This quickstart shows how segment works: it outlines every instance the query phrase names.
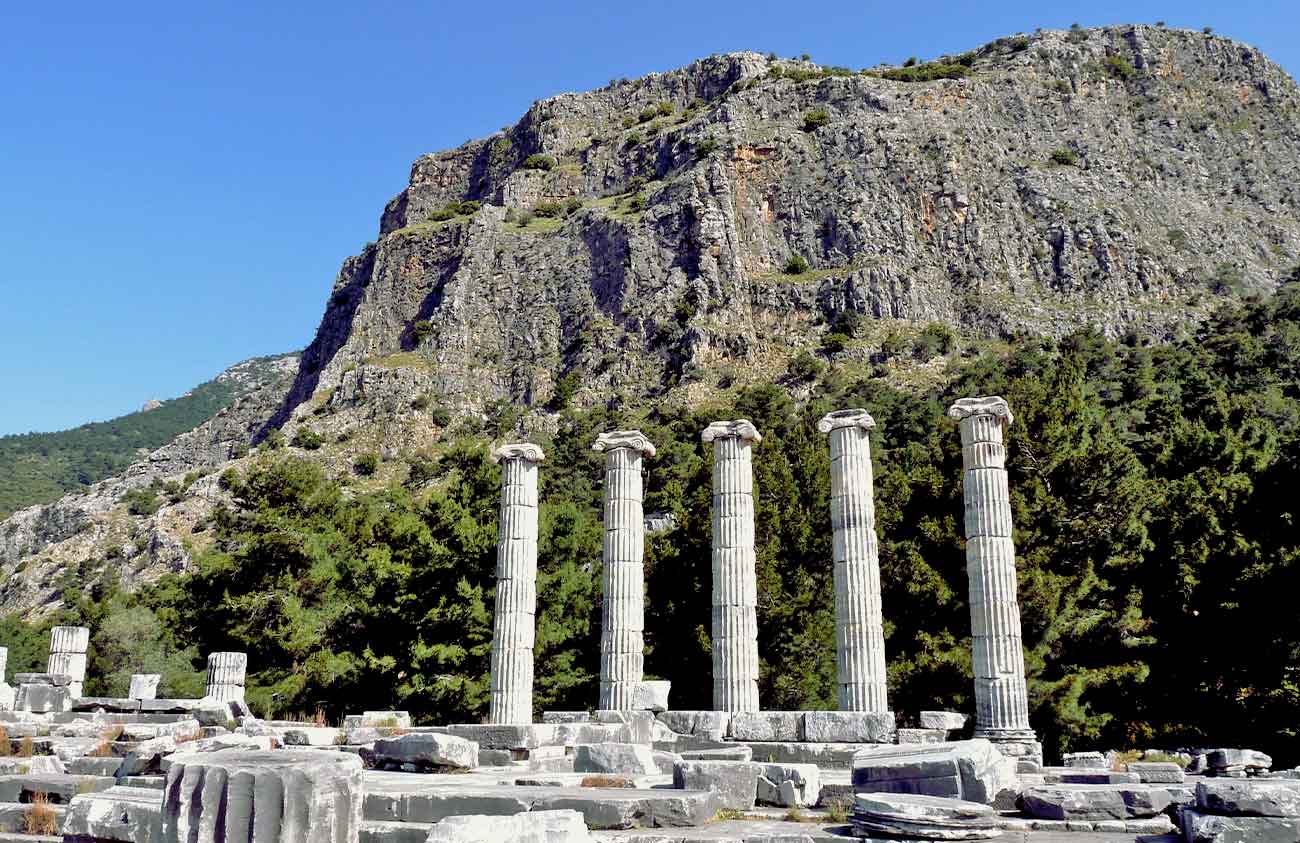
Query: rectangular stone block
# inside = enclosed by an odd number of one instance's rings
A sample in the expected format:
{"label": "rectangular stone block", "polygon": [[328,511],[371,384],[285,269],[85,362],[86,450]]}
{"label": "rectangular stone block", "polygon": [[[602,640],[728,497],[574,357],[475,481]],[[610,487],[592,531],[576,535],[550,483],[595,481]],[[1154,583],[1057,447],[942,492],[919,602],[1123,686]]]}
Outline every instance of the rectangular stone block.
{"label": "rectangular stone block", "polygon": [[23,684],[18,687],[15,703],[15,709],[37,713],[65,712],[71,710],[72,695],[68,687],[45,684]]}
{"label": "rectangular stone block", "polygon": [[731,715],[730,735],[736,740],[753,741],[796,741],[801,739],[802,731],[803,712],[793,711],[769,711],[765,712],[738,712]]}
{"label": "rectangular stone block", "polygon": [[892,712],[856,712],[804,711],[802,739],[809,742],[882,743],[893,742],[895,734],[895,720]]}

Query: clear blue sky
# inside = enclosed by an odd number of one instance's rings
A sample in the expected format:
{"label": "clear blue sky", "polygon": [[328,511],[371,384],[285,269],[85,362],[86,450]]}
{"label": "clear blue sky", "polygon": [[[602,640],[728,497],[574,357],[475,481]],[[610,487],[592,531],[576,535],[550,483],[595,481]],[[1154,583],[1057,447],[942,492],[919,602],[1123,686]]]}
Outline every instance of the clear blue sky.
{"label": "clear blue sky", "polygon": [[1165,19],[1170,26],[1203,27],[1258,45],[1295,75],[1300,68],[1300,15],[1293,0],[1050,3],[1034,2],[899,3],[660,0],[652,3],[382,2],[72,2],[5,4],[0,17],[0,433],[62,428],[131,411],[151,397],[172,397],[245,357],[300,348],[311,340],[340,261],[375,236],[382,205],[403,187],[412,159],[512,124],[536,98],[675,67],[710,53],[750,48],[856,67],[959,51],[1016,31]]}

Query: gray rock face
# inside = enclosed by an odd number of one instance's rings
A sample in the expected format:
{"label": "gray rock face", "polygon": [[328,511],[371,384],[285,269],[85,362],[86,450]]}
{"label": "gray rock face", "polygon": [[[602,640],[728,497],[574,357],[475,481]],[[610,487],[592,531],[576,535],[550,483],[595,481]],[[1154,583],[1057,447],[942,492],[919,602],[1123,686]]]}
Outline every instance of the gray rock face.
{"label": "gray rock face", "polygon": [[757,802],[780,807],[805,807],[817,804],[821,791],[821,778],[820,771],[815,764],[762,764],[762,773],[758,779]]}
{"label": "gray rock face", "polygon": [[733,738],[737,740],[756,741],[794,741],[802,739],[803,712],[793,712],[766,711],[768,712],[736,712],[732,714],[730,731]]}
{"label": "gray rock face", "polygon": [[573,810],[552,810],[516,814],[512,816],[466,815],[449,817],[435,825],[429,832],[426,843],[495,843],[506,840],[522,843],[589,843],[592,839],[580,813]]}
{"label": "gray rock face", "polygon": [[936,840],[980,840],[996,838],[1001,834],[996,813],[987,805],[952,799],[918,795],[865,793],[856,795],[851,821],[855,833],[860,836]]}
{"label": "gray rock face", "polygon": [[1268,771],[1272,764],[1271,757],[1259,751],[1248,749],[1215,749],[1206,753],[1206,762],[1209,773],[1213,775],[1226,775],[1237,773],[1257,774]]}
{"label": "gray rock face", "polygon": [[1077,768],[1101,770],[1107,770],[1109,766],[1105,755],[1095,751],[1087,751],[1085,752],[1065,753],[1062,757],[1064,766],[1068,768]]}
{"label": "gray rock face", "polygon": [[1000,794],[1016,785],[1015,763],[1004,756],[987,740],[976,739],[931,746],[885,746],[860,750],[854,755],[852,779],[854,787],[860,792],[917,794],[993,804]]}
{"label": "gray rock face", "polygon": [[164,791],[163,810],[163,833],[166,840],[185,840],[194,843],[224,843],[228,840],[245,840],[254,843],[356,843],[362,819],[362,760],[351,754],[306,750],[281,750],[267,753],[224,750],[212,753],[175,755],[171,760]]}
{"label": "gray rock face", "polygon": [[115,786],[99,792],[79,794],[73,798],[64,819],[62,830],[66,843],[163,843],[162,794],[158,789],[121,786]]}
{"label": "gray rock face", "polygon": [[158,686],[161,678],[161,674],[135,674],[131,676],[128,697],[135,700],[156,699]]}
{"label": "gray rock face", "polygon": [[470,769],[477,764],[479,746],[476,742],[451,735],[432,733],[417,733],[376,740],[371,755],[375,767],[423,772]]}
{"label": "gray rock face", "polygon": [[637,776],[655,775],[661,771],[648,745],[619,743],[600,743],[598,744],[581,744],[574,748],[573,768],[575,772],[583,772]]}
{"label": "gray rock face", "polygon": [[763,771],[762,765],[748,762],[732,761],[701,761],[683,760],[674,765],[673,784],[676,789],[713,791],[718,794],[720,807],[733,810],[748,810],[754,807],[757,795],[758,780]]}
{"label": "gray rock face", "polygon": [[1198,808],[1207,813],[1275,817],[1300,818],[1300,781],[1270,780],[1211,779],[1198,783],[1196,787],[1196,801]]}
{"label": "gray rock face", "polygon": [[1023,810],[1034,817],[1050,820],[1089,820],[1132,819],[1153,817],[1165,810],[1172,801],[1168,791],[1159,786],[1138,785],[1046,785],[1029,787],[1021,795],[1020,799]]}

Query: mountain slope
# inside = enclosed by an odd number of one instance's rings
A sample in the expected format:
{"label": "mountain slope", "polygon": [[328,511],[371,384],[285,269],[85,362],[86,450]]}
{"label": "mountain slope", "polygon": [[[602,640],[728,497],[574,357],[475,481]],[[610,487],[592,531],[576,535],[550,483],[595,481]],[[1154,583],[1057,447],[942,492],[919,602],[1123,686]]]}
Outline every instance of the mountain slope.
{"label": "mountain slope", "polygon": [[121,472],[143,454],[156,449],[205,422],[234,401],[280,377],[286,360],[296,360],[296,354],[257,358],[238,363],[180,397],[162,402],[150,401],[149,408],[104,422],[95,422],[59,432],[22,434],[0,437],[0,520],[27,506],[54,501],[67,493],[84,491],[96,482]]}
{"label": "mountain slope", "polygon": [[[384,210],[379,240],[345,263],[278,425],[299,408],[383,393],[397,369],[403,384],[457,410],[481,411],[500,400],[537,408],[568,401],[628,403],[667,394],[698,402],[717,385],[778,378],[799,350],[818,350],[840,363],[880,361],[902,336],[931,321],[978,336],[1063,332],[1094,324],[1108,333],[1168,336],[1222,296],[1267,290],[1300,259],[1300,99],[1294,82],[1257,50],[1220,37],[1141,26],[1017,36],[920,68],[854,72],[742,53],[711,57],[677,71],[540,101],[511,130],[415,161],[408,187]],[[897,79],[957,75],[920,83]]]}

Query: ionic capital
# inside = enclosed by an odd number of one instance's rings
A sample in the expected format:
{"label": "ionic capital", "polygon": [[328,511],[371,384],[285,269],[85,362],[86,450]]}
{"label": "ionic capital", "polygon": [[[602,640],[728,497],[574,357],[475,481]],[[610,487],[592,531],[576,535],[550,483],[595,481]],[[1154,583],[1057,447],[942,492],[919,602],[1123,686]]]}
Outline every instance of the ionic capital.
{"label": "ionic capital", "polygon": [[1004,427],[1011,424],[1013,420],[1013,416],[1008,404],[1004,399],[998,396],[962,398],[953,404],[947,412],[948,416],[959,421],[976,416],[989,415],[996,416]]}
{"label": "ionic capital", "polygon": [[871,415],[865,409],[855,408],[834,411],[823,417],[817,424],[818,431],[824,434],[830,433],[834,430],[849,427],[858,427],[864,430],[870,430],[875,428],[876,424]]}
{"label": "ionic capital", "polygon": [[600,434],[592,447],[594,451],[601,452],[623,448],[637,450],[645,457],[653,457],[656,452],[656,448],[640,430],[618,430]]}
{"label": "ionic capital", "polygon": [[497,463],[514,459],[521,459],[538,464],[544,460],[544,455],[540,446],[532,443],[505,444],[491,451],[491,458]]}
{"label": "ionic capital", "polygon": [[744,419],[731,421],[719,421],[711,423],[701,434],[703,442],[711,443],[718,439],[732,437],[756,444],[762,441],[762,437],[750,421]]}

